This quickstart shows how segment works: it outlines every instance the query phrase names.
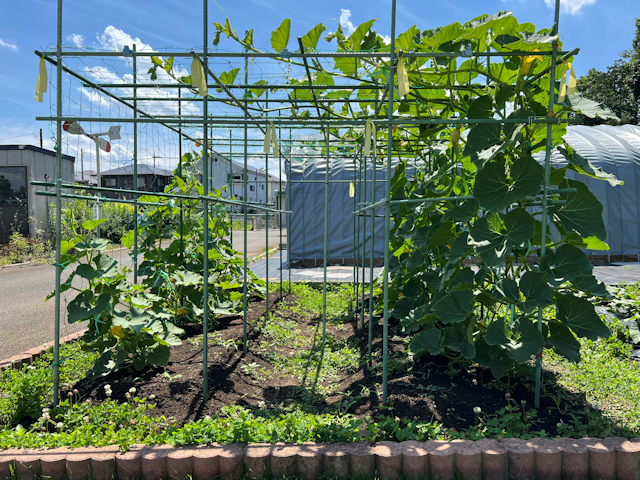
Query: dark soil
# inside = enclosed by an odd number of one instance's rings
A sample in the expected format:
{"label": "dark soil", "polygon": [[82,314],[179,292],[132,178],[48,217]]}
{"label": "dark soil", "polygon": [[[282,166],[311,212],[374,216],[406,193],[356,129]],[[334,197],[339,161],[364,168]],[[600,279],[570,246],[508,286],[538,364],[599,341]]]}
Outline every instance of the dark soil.
{"label": "dark soil", "polygon": [[[255,353],[264,337],[252,327],[264,316],[266,303],[262,301],[252,301],[247,317],[249,352],[244,356],[242,351],[243,321],[242,315],[223,318],[212,330],[219,332],[223,340],[234,340],[239,347],[209,344],[208,361],[209,399],[203,403],[202,390],[202,343],[193,340],[202,337],[201,327],[183,326],[186,331],[181,345],[173,347],[168,367],[143,370],[121,369],[98,379],[84,379],[76,385],[82,398],[98,403],[106,399],[104,385],[109,384],[112,390],[112,399],[125,403],[127,391],[133,386],[139,398],[155,395],[153,415],[171,417],[180,425],[207,415],[213,416],[224,406],[237,405],[254,409],[263,401],[268,407],[302,403],[321,412],[328,411],[335,412],[338,402],[342,401],[340,412],[345,413],[344,403],[351,403],[347,412],[362,418],[370,415],[373,419],[387,416],[440,422],[447,428],[459,431],[479,424],[474,408],[479,406],[484,415],[490,415],[508,406],[515,407],[518,418],[525,418],[534,403],[533,387],[534,370],[532,365],[522,366],[515,375],[495,381],[490,371],[472,366],[456,365],[441,357],[434,357],[406,363],[406,345],[401,336],[395,336],[395,322],[390,322],[389,357],[388,408],[382,404],[382,319],[374,317],[373,336],[374,362],[367,365],[368,327],[362,329],[361,320],[341,325],[327,325],[327,333],[347,339],[362,352],[363,363],[357,371],[343,374],[339,383],[341,393],[326,397],[311,395],[313,371],[306,382],[276,373],[257,379],[241,367],[254,363],[267,372],[274,371],[265,354]],[[544,371],[544,393],[535,423],[528,426],[531,431],[545,430],[548,435],[555,435],[556,426],[563,418],[552,399],[562,390],[563,406],[571,405],[573,412],[584,412],[590,408],[584,396],[568,392],[556,384],[553,373]],[[274,295],[269,307],[272,313],[278,312],[284,318],[295,319],[304,335],[313,335],[321,325],[321,319],[293,318],[291,311],[278,310],[279,295]],[[285,304],[293,304],[297,301],[292,294],[281,299]],[[279,353],[288,354],[287,348],[278,348]]]}

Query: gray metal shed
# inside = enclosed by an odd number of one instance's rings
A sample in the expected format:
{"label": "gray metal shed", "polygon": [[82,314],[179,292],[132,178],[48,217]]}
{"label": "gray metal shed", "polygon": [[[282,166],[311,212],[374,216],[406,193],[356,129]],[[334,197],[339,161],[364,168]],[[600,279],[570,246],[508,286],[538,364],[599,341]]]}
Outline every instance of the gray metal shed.
{"label": "gray metal shed", "polygon": [[[38,229],[46,229],[48,222],[48,205],[53,201],[50,197],[36,196],[35,192],[47,190],[47,187],[31,186],[30,181],[55,181],[56,152],[31,145],[0,145],[0,242],[6,242],[11,233],[13,228],[17,228],[24,234],[35,235]],[[67,155],[63,155],[62,178],[63,183],[73,183],[75,179],[74,171],[75,167],[75,158]]]}

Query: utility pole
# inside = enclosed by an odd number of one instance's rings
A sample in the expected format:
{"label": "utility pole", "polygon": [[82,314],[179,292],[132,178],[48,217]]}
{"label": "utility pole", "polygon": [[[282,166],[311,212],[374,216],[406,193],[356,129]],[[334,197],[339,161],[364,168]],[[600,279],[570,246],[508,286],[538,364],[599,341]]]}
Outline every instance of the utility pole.
{"label": "utility pole", "polygon": [[81,149],[81,178],[84,182],[84,176],[83,159],[83,149]]}

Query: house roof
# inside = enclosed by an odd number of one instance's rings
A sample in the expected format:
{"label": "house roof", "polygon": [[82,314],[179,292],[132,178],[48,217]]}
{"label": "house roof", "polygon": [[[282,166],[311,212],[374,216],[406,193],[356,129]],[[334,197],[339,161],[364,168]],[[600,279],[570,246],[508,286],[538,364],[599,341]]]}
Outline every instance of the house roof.
{"label": "house roof", "polygon": [[[57,153],[56,151],[46,149],[31,145],[0,145],[0,150],[29,150],[48,155],[56,157]],[[69,160],[75,162],[75,157],[63,154],[62,156],[65,160]]]}
{"label": "house roof", "polygon": [[[163,169],[155,167],[142,163],[137,165],[137,175],[148,175],[165,176],[169,177],[173,175],[170,170]],[[101,176],[126,176],[133,175],[133,164],[101,172]]]}

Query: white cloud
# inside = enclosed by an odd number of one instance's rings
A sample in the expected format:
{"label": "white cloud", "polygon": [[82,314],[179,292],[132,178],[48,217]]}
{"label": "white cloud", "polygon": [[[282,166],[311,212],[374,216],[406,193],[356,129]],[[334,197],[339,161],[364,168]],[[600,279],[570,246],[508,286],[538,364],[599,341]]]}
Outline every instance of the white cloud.
{"label": "white cloud", "polygon": [[83,35],[77,34],[72,34],[67,36],[67,40],[72,43],[78,48],[82,48],[83,47],[84,39]]}
{"label": "white cloud", "polygon": [[346,35],[351,35],[355,30],[353,23],[349,20],[352,15],[350,9],[341,9],[341,13],[339,21],[340,25],[342,25]]}
{"label": "white cloud", "polygon": [[[595,4],[597,0],[563,0],[561,4],[561,10],[563,13],[567,13],[571,15],[575,15],[579,14],[582,8],[586,6]],[[555,0],[545,0],[546,5],[550,8],[555,8]]]}
{"label": "white cloud", "polygon": [[0,47],[5,47],[15,51],[19,50],[18,49],[17,45],[9,43],[4,41],[0,38]]}

